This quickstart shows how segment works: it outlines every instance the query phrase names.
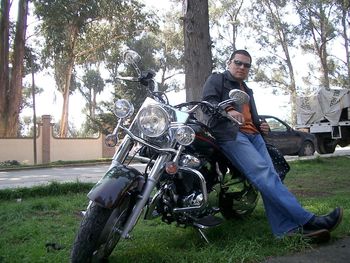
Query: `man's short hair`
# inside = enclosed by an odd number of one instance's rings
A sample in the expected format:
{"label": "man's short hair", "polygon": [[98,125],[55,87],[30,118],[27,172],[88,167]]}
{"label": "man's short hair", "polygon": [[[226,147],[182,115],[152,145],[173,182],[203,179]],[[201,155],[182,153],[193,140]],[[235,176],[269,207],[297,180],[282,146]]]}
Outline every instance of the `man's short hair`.
{"label": "man's short hair", "polygon": [[252,62],[252,58],[248,51],[240,49],[235,51],[231,54],[229,61],[231,61],[234,57],[236,54],[240,54],[246,56],[250,58],[250,62]]}

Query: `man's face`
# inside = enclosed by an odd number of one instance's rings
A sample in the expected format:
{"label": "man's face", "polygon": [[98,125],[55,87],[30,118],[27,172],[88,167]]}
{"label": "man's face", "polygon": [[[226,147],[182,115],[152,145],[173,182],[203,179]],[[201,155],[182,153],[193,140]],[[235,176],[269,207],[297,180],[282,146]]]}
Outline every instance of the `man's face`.
{"label": "man's face", "polygon": [[248,76],[250,65],[251,62],[249,57],[241,54],[236,54],[232,60],[228,62],[228,69],[233,76],[236,80],[241,81],[245,80]]}

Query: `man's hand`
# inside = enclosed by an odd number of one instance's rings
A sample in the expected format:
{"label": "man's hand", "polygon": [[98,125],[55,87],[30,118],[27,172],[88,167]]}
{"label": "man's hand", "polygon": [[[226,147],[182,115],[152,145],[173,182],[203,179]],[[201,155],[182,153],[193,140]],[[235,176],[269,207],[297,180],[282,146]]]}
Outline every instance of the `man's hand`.
{"label": "man's hand", "polygon": [[228,114],[238,121],[240,123],[244,124],[245,120],[242,113],[239,112],[233,109],[229,109],[231,110],[227,111],[227,115]]}
{"label": "man's hand", "polygon": [[268,126],[268,123],[263,121],[264,122],[261,122],[260,126],[260,130],[263,132],[261,133],[268,134],[270,130],[269,124]]}

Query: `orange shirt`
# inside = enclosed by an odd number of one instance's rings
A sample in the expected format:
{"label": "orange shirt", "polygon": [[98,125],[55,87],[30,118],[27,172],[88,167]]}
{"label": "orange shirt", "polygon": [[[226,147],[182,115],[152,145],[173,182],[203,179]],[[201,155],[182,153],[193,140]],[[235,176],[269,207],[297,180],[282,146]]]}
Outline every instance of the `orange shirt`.
{"label": "orange shirt", "polygon": [[[243,132],[251,134],[258,133],[260,132],[258,130],[253,123],[252,119],[252,115],[251,115],[249,103],[246,103],[242,105],[242,113],[245,120],[245,122],[244,124],[240,126],[240,131]],[[241,83],[240,86],[241,90],[245,91],[245,89],[243,85]]]}

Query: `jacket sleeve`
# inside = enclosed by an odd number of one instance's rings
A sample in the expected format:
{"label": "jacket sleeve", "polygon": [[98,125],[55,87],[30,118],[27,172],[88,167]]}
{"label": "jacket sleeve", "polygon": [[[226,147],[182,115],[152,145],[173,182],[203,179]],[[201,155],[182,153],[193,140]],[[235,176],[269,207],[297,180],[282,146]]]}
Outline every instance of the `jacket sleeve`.
{"label": "jacket sleeve", "polygon": [[203,87],[203,93],[202,100],[207,101],[215,105],[217,105],[222,99],[222,83],[223,79],[222,74],[218,74],[214,73],[215,74],[210,75]]}
{"label": "jacket sleeve", "polygon": [[[216,114],[212,114],[208,112],[203,108],[202,108],[204,115],[204,119],[205,119],[204,123],[210,128],[213,134],[217,141],[223,141],[234,140],[238,131],[239,127],[237,123],[233,123],[225,117],[221,115]],[[224,96],[223,97],[224,89],[223,80],[224,78],[222,73],[214,73],[208,78],[203,87],[203,94],[202,99],[209,102],[214,105],[216,105],[222,101]]]}

